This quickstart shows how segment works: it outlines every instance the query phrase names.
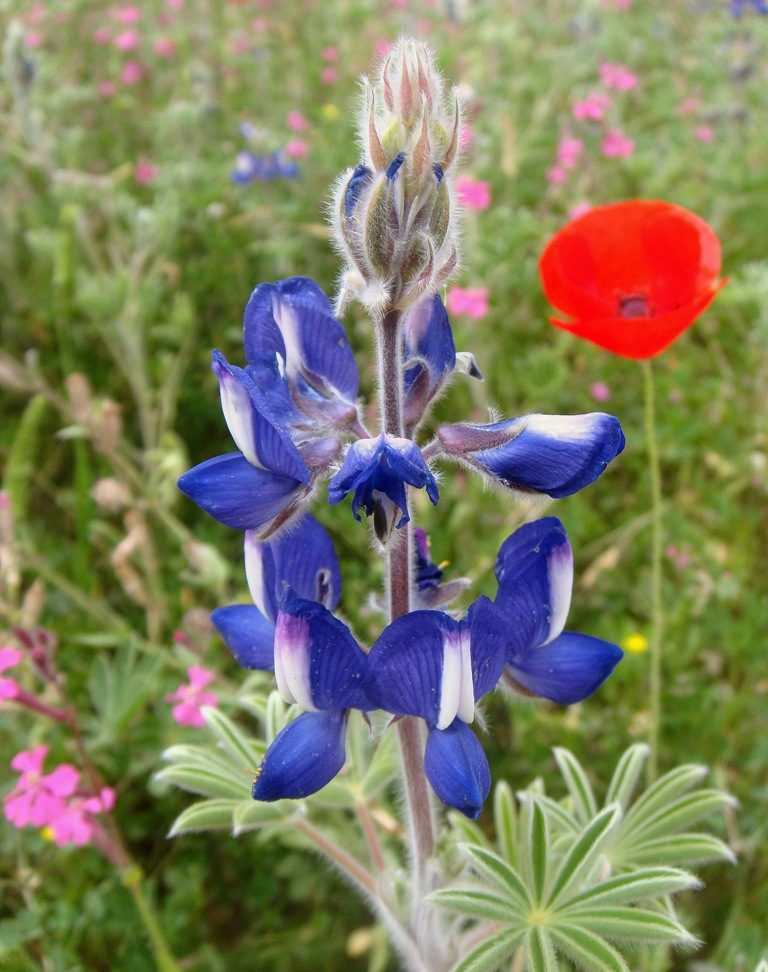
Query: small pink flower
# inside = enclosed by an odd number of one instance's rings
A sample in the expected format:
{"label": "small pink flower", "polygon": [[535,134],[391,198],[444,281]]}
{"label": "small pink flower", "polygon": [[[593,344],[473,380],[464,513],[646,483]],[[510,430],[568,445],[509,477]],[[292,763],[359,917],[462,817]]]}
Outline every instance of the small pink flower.
{"label": "small pink flower", "polygon": [[54,842],[60,847],[70,844],[84,846],[92,840],[97,824],[93,819],[94,815],[111,810],[115,803],[115,792],[112,788],[104,787],[98,796],[74,796],[62,809],[60,813],[48,822]]}
{"label": "small pink flower", "polygon": [[611,391],[607,384],[601,381],[593,383],[590,387],[590,394],[596,402],[605,402],[611,398]]}
{"label": "small pink flower", "polygon": [[140,40],[139,34],[135,31],[123,31],[115,37],[114,42],[115,48],[122,51],[131,51],[138,47]]}
{"label": "small pink flower", "polygon": [[320,78],[321,84],[330,85],[335,83],[339,76],[339,71],[337,67],[330,65],[321,70]]}
{"label": "small pink flower", "polygon": [[191,666],[188,670],[189,684],[183,684],[172,694],[165,696],[165,701],[178,703],[172,709],[173,717],[177,723],[188,726],[201,727],[205,725],[204,719],[201,711],[201,706],[216,706],[218,697],[213,693],[202,691],[215,677],[214,673],[199,666]]}
{"label": "small pink flower", "polygon": [[568,216],[570,220],[574,220],[588,212],[592,209],[592,205],[586,201],[581,201],[570,208],[568,212]]}
{"label": "small pink flower", "polygon": [[678,111],[682,116],[694,114],[700,106],[701,102],[700,98],[694,96],[683,100],[678,107]]}
{"label": "small pink flower", "polygon": [[154,181],[158,173],[158,168],[151,163],[145,160],[139,160],[134,167],[134,177],[136,182],[141,185],[149,184]]}
{"label": "small pink flower", "polygon": [[408,0],[390,0],[390,4],[393,10],[406,10],[408,7]]}
{"label": "small pink flower", "polygon": [[284,150],[286,155],[291,158],[303,158],[309,152],[309,143],[303,139],[293,139],[286,144]]}
{"label": "small pink flower", "polygon": [[456,190],[459,203],[468,209],[479,210],[487,209],[491,203],[491,194],[490,185],[488,181],[475,180],[472,176],[464,175],[457,178],[456,185]]}
{"label": "small pink flower", "polygon": [[[10,647],[0,649],[0,673],[16,665],[23,657],[23,652],[17,649]],[[16,698],[19,692],[19,687],[15,680],[10,678],[0,678],[0,702],[4,699],[12,699]]]}
{"label": "small pink flower", "polygon": [[41,3],[35,3],[29,10],[24,18],[25,22],[29,24],[39,24],[44,20],[46,11],[45,4]]}
{"label": "small pink flower", "polygon": [[99,84],[98,89],[99,94],[101,97],[106,99],[114,97],[116,93],[116,85],[110,81],[104,81]]}
{"label": "small pink flower", "polygon": [[267,32],[269,25],[269,21],[263,17],[251,19],[250,25],[251,29],[257,33],[263,33]]}
{"label": "small pink flower", "polygon": [[582,101],[578,101],[573,104],[572,111],[574,119],[579,120],[590,120],[597,121],[602,120],[606,111],[612,104],[612,99],[606,94],[599,92],[592,92]]}
{"label": "small pink flower", "polygon": [[92,38],[95,43],[100,44],[105,44],[109,43],[111,36],[109,29],[106,27],[100,27],[94,31]]}
{"label": "small pink flower", "polygon": [[459,133],[459,146],[463,149],[468,149],[472,142],[472,130],[468,124],[465,123],[460,126]]}
{"label": "small pink flower", "polygon": [[390,51],[392,46],[392,42],[384,38],[379,38],[374,43],[374,54],[379,57],[385,57]]}
{"label": "small pink flower", "polygon": [[715,139],[715,129],[708,125],[701,125],[696,128],[696,138],[701,142],[707,144],[713,143]]}
{"label": "small pink flower", "polygon": [[37,49],[44,43],[44,34],[37,32],[28,32],[25,37],[25,46],[31,49]]}
{"label": "small pink flower", "polygon": [[579,157],[584,147],[584,142],[580,139],[566,136],[561,139],[558,145],[556,153],[557,161],[561,166],[567,169],[573,168],[577,163]]}
{"label": "small pink flower", "polygon": [[14,788],[4,799],[4,812],[7,820],[18,827],[31,826],[44,827],[61,812],[67,798],[75,792],[80,776],[79,770],[69,764],[62,764],[46,776],[42,776],[42,766],[49,747],[42,746],[32,750],[19,752],[11,762],[11,767],[21,774]]}
{"label": "small pink flower", "polygon": [[610,129],[603,139],[601,146],[601,150],[604,156],[610,158],[623,158],[631,156],[634,151],[634,142],[619,131],[615,129]]}
{"label": "small pink flower", "polygon": [[182,8],[184,4],[184,0],[166,0],[166,5],[170,8],[174,10],[178,10]]}
{"label": "small pink flower", "polygon": [[567,179],[567,170],[561,166],[552,166],[547,172],[546,177],[548,181],[554,185],[561,185],[565,183]]}
{"label": "small pink flower", "polygon": [[120,79],[123,84],[128,85],[132,85],[144,78],[145,70],[142,64],[136,61],[128,61],[124,66],[120,74]]}
{"label": "small pink flower", "polygon": [[451,287],[447,295],[447,306],[450,313],[456,315],[463,314],[476,320],[480,319],[488,313],[488,290],[484,288],[471,288]]}
{"label": "small pink flower", "polygon": [[155,40],[153,47],[154,51],[158,56],[165,57],[170,57],[174,55],[176,51],[175,43],[170,38],[159,38]]}
{"label": "small pink flower", "polygon": [[141,10],[136,6],[127,6],[118,11],[117,18],[122,24],[133,24],[138,22],[141,17]]}
{"label": "small pink flower", "polygon": [[290,110],[286,117],[286,124],[289,129],[296,132],[304,132],[308,130],[309,124],[305,117],[298,110]]}
{"label": "small pink flower", "polygon": [[339,60],[340,53],[338,47],[334,46],[329,46],[324,49],[322,53],[323,59],[330,62],[335,62]]}
{"label": "small pink flower", "polygon": [[604,63],[600,67],[600,78],[601,82],[605,87],[623,91],[634,89],[638,83],[638,78],[625,65],[619,64]]}

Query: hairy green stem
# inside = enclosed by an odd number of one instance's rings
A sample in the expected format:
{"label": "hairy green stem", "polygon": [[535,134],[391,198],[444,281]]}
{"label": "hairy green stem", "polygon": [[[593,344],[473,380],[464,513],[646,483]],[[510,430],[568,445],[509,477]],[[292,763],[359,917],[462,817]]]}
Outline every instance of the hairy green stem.
{"label": "hairy green stem", "polygon": [[650,651],[650,723],[649,736],[650,754],[648,766],[648,778],[651,783],[658,775],[662,712],[662,644],[664,624],[662,597],[662,558],[663,536],[661,477],[655,418],[655,391],[652,367],[649,360],[644,360],[642,364],[644,391],[646,444],[651,485],[652,539],[651,562],[651,616]]}
{"label": "hairy green stem", "polygon": [[131,895],[151,942],[154,958],[159,972],[181,972],[180,967],[168,947],[160,927],[151,908],[144,895],[142,885],[142,873],[138,867],[134,866],[121,871],[122,882]]}

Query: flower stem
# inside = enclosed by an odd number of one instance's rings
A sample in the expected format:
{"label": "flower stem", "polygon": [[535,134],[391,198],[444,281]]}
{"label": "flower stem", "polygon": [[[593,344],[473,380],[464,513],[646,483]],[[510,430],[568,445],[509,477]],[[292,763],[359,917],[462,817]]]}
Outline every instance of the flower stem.
{"label": "flower stem", "polygon": [[159,972],[180,972],[179,966],[169,950],[157,920],[143,893],[142,884],[142,875],[139,867],[133,866],[121,872],[122,883],[130,893],[143,922],[151,943],[156,964]]}
{"label": "flower stem", "polygon": [[652,539],[651,564],[651,621],[650,644],[650,713],[648,778],[651,783],[657,778],[662,714],[662,682],[661,675],[664,617],[662,601],[662,550],[663,544],[662,499],[659,455],[655,419],[655,389],[651,362],[647,359],[642,361],[644,392],[646,444],[651,485]]}

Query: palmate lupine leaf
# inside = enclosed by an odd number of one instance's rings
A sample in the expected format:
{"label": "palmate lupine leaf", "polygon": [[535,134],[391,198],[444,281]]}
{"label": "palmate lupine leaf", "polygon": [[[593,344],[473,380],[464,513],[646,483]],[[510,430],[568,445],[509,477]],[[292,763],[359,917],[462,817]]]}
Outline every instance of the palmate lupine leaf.
{"label": "palmate lupine leaf", "polygon": [[531,972],[557,972],[558,966],[555,948],[551,937],[546,928],[542,927],[534,927],[528,931],[525,942],[528,961]]}
{"label": "palmate lupine leaf", "polygon": [[692,946],[698,944],[696,939],[677,921],[660,913],[636,907],[623,907],[609,908],[602,905],[590,910],[580,908],[570,909],[563,913],[563,917],[571,920],[582,929],[595,932],[615,943],[646,944],[675,944],[685,946]]}
{"label": "palmate lupine leaf", "polygon": [[534,902],[541,902],[544,894],[548,876],[549,852],[549,828],[544,809],[536,798],[528,798],[524,805],[524,812],[527,853],[524,858],[526,875]]}
{"label": "palmate lupine leaf", "polygon": [[644,869],[611,878],[584,890],[570,900],[563,913],[567,913],[582,906],[591,909],[598,906],[605,905],[610,907],[630,904],[700,887],[701,883],[695,876],[675,868],[659,867]]}
{"label": "palmate lupine leaf", "polygon": [[606,796],[606,804],[617,802],[621,807],[625,813],[636,787],[650,752],[648,745],[644,744],[634,744],[622,756],[617,766],[609,786]]}
{"label": "palmate lupine leaf", "polygon": [[671,866],[699,864],[707,862],[724,861],[735,863],[736,857],[732,850],[721,840],[711,835],[701,833],[675,834],[640,843],[629,853],[622,848],[616,862],[623,867],[659,864]]}
{"label": "palmate lupine leaf", "polygon": [[476,889],[448,889],[435,892],[430,896],[429,900],[449,910],[465,915],[489,921],[509,923],[516,916],[522,924],[525,919],[525,912],[530,909],[521,906],[520,902],[505,896],[497,891],[488,891]]}
{"label": "palmate lupine leaf", "polygon": [[556,747],[554,751],[555,758],[565,781],[573,803],[574,814],[579,822],[583,825],[593,818],[597,811],[597,804],[591,786],[584,770],[574,755],[564,748]]}
{"label": "palmate lupine leaf", "polygon": [[494,821],[498,844],[503,858],[514,867],[517,863],[518,819],[514,795],[510,786],[503,779],[495,787],[493,802],[494,814]]}
{"label": "palmate lupine leaf", "polygon": [[520,945],[525,933],[525,929],[507,929],[482,942],[471,950],[454,968],[451,972],[496,972],[509,960]]}
{"label": "palmate lupine leaf", "polygon": [[232,831],[235,810],[240,805],[240,801],[225,799],[208,799],[197,802],[183,811],[174,822],[167,836],[172,837],[187,833],[209,830],[223,830]]}
{"label": "palmate lupine leaf", "polygon": [[162,769],[156,774],[156,778],[197,794],[208,797],[241,799],[249,795],[250,786],[245,767],[234,764],[228,756],[195,746],[178,745],[167,749],[162,756],[172,764]]}
{"label": "palmate lupine leaf", "polygon": [[629,967],[619,952],[597,934],[573,924],[562,923],[552,929],[552,937],[558,950],[568,957],[585,972],[629,972]]}
{"label": "palmate lupine leaf", "polygon": [[554,906],[557,902],[567,898],[574,889],[580,889],[588,880],[603,854],[605,846],[611,838],[619,823],[621,815],[620,807],[614,804],[604,809],[591,820],[565,856],[558,870],[544,903],[545,907]]}
{"label": "palmate lupine leaf", "polygon": [[221,748],[225,750],[235,763],[241,763],[248,773],[252,773],[259,764],[264,753],[264,749],[244,733],[226,716],[219,709],[203,706],[201,711],[206,724],[215,737]]}
{"label": "palmate lupine leaf", "polygon": [[[493,852],[473,845],[460,845],[460,849],[469,860],[477,872],[485,876],[495,884],[502,894],[512,902],[515,907],[523,912],[530,911],[534,906],[534,902],[520,874]],[[444,892],[436,892],[440,895]]]}

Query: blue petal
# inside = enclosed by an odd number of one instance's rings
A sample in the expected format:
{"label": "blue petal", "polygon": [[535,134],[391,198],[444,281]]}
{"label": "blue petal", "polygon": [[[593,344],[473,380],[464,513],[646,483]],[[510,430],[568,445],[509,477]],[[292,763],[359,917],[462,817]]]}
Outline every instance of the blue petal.
{"label": "blue petal", "polygon": [[213,518],[224,525],[242,530],[263,530],[308,492],[302,481],[252,466],[240,452],[215,457],[196,466],[178,480],[178,488]]}
{"label": "blue petal", "polygon": [[491,781],[489,765],[481,745],[471,729],[457,718],[446,730],[431,729],[428,734],[424,760],[425,773],[438,798],[446,805],[457,809],[471,819],[478,819],[490,790]]}
{"label": "blue petal", "polygon": [[568,705],[581,701],[589,696],[607,679],[623,656],[622,652],[616,645],[588,636],[572,632],[564,632],[548,645],[523,651],[508,653],[506,673],[528,692],[563,705]]}
{"label": "blue petal", "polygon": [[318,791],[334,778],[345,763],[346,714],[342,711],[302,713],[280,732],[265,753],[254,780],[252,794],[255,800],[271,802],[284,798],[296,799],[308,796]]}
{"label": "blue petal", "polygon": [[283,597],[277,619],[275,643],[275,670],[281,694],[302,704],[304,708],[320,710],[357,708],[365,710],[371,708],[366,692],[368,657],[357,644],[346,625],[320,604],[297,596],[292,590],[288,589]]}
{"label": "blue petal", "polygon": [[465,619],[459,625],[469,628],[470,636],[472,672],[474,699],[479,700],[496,686],[502,673],[506,656],[506,647],[508,639],[506,627],[507,617],[486,597],[482,596],[470,606]]}
{"label": "blue petal", "polygon": [[497,557],[495,572],[500,587],[495,602],[507,617],[506,629],[509,635],[510,650],[519,651],[544,644],[561,633],[565,625],[570,604],[573,578],[573,561],[571,547],[562,523],[554,517],[545,517],[522,526],[504,542]]}
{"label": "blue petal", "polygon": [[274,647],[275,625],[264,617],[257,607],[250,605],[235,605],[214,610],[211,615],[211,621],[240,665],[245,669],[274,670]]}
{"label": "blue petal", "polygon": [[442,426],[437,432],[445,453],[467,461],[505,486],[515,490],[539,492],[557,498],[568,496],[595,481],[609,464],[624,448],[625,440],[618,419],[605,413],[590,413],[585,415],[565,416],[531,415],[485,426],[463,425]]}
{"label": "blue petal", "polygon": [[416,570],[415,581],[419,590],[439,586],[443,576],[443,570],[433,563],[430,558],[429,544],[426,533],[422,528],[418,527],[413,529],[415,543],[416,561]]}
{"label": "blue petal", "polygon": [[351,220],[355,208],[365,187],[370,183],[373,174],[371,170],[362,164],[358,164],[354,169],[352,175],[349,180],[344,193],[344,208],[347,219]]}
{"label": "blue petal", "polygon": [[357,366],[343,327],[334,314],[329,300],[316,283],[309,278],[295,277],[273,284],[261,284],[254,291],[246,308],[244,322],[244,340],[246,357],[251,367],[274,366],[275,361],[297,393],[300,407],[311,410],[320,409],[319,416],[332,424],[335,420],[342,424],[356,417],[355,401],[359,383]]}
{"label": "blue petal", "polygon": [[408,312],[403,323],[404,351],[404,421],[411,426],[420,420],[427,405],[438,392],[443,382],[453,369],[456,362],[456,354],[447,312],[439,296],[435,294],[419,303]]}
{"label": "blue petal", "polygon": [[331,611],[338,605],[341,591],[341,575],[338,559],[331,539],[327,532],[313,516],[306,514],[293,523],[289,532],[280,534],[278,538],[269,544],[274,559],[275,595],[279,604],[287,587],[292,588],[299,597],[317,601]]}

